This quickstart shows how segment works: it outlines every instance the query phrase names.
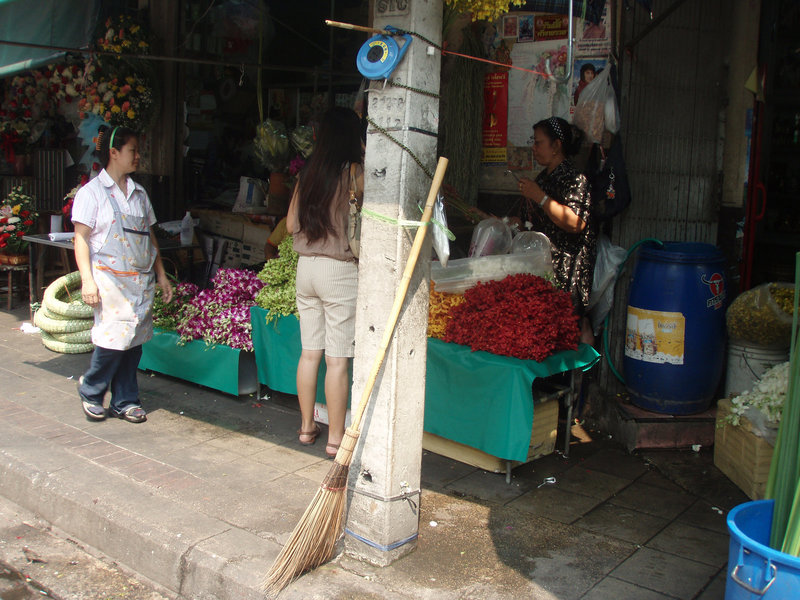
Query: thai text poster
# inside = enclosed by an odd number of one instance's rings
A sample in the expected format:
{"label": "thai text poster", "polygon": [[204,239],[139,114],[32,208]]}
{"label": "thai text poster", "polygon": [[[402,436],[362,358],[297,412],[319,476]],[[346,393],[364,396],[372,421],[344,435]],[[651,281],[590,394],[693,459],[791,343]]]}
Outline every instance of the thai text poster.
{"label": "thai text poster", "polygon": [[607,1],[600,22],[595,24],[590,21],[576,21],[576,55],[579,57],[592,56],[606,56],[612,51],[612,28],[611,13],[609,3]]}
{"label": "thai text poster", "polygon": [[533,19],[534,25],[534,42],[547,41],[567,39],[569,19],[567,15],[545,14],[536,14]]}
{"label": "thai text poster", "polygon": [[483,162],[505,162],[506,156],[508,117],[508,72],[487,73],[484,80],[484,114],[482,130]]}

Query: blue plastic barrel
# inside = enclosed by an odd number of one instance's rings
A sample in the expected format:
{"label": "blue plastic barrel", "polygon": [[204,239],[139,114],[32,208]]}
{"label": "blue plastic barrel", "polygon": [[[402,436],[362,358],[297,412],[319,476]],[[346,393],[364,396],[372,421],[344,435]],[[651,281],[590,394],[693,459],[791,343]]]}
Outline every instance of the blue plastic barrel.
{"label": "blue plastic barrel", "polygon": [[730,534],[729,555],[725,596],[725,600],[784,600],[800,598],[800,558],[769,548],[769,541],[773,514],[774,500],[760,500],[742,504],[734,508],[727,516],[727,523]]}
{"label": "blue plastic barrel", "polygon": [[650,241],[640,247],[630,287],[627,313],[624,367],[625,380],[632,402],[639,407],[656,412],[678,415],[700,413],[709,408],[722,374],[726,339],[725,314],[726,300],[725,261],[723,254],[714,245],[699,243],[666,242],[662,245]]}

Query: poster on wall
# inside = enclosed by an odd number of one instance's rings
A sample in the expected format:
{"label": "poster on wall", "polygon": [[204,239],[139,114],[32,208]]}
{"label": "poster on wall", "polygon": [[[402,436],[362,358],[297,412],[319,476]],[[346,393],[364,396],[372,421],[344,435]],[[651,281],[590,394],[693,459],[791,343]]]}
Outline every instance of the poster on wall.
{"label": "poster on wall", "polygon": [[484,113],[482,131],[483,148],[482,157],[482,162],[506,162],[506,154],[508,119],[508,88],[509,72],[495,72],[486,74],[484,78]]}
{"label": "poster on wall", "polygon": [[514,15],[515,16],[507,16],[503,17],[503,38],[512,38],[516,39],[518,35],[518,17]]}
{"label": "poster on wall", "polygon": [[539,42],[568,39],[568,29],[569,19],[567,15],[545,14],[539,14],[534,17],[534,41]]}
{"label": "poster on wall", "polygon": [[602,70],[606,68],[608,61],[606,58],[582,58],[574,60],[573,66],[572,91],[573,105],[577,105],[580,94],[589,82],[593,80]]}
{"label": "poster on wall", "polygon": [[601,56],[608,55],[612,50],[612,43],[611,34],[612,34],[610,2],[606,2],[600,22],[596,24],[589,21],[576,20],[576,45],[575,49],[576,55],[580,57],[587,56]]}
{"label": "poster on wall", "polygon": [[517,42],[534,42],[534,15],[525,15],[518,18],[518,29]]}
{"label": "poster on wall", "polygon": [[508,144],[515,146],[530,146],[529,141],[532,134],[532,127],[537,121],[557,115],[570,121],[571,89],[567,83],[559,83],[554,78],[546,76],[546,62],[549,58],[551,71],[557,74],[566,72],[567,47],[562,41],[551,41],[532,44],[514,44],[511,50],[512,64],[535,71],[535,73],[513,71],[509,79],[508,90]]}
{"label": "poster on wall", "polygon": [[507,168],[512,171],[530,171],[533,167],[532,150],[530,146],[520,147],[512,146],[508,148],[507,163]]}

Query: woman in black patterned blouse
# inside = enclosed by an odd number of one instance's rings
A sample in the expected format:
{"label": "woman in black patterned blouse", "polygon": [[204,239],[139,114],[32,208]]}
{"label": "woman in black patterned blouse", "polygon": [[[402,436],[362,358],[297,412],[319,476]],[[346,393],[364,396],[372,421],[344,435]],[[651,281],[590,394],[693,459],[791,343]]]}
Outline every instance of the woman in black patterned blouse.
{"label": "woman in black patterned blouse", "polygon": [[575,155],[580,148],[583,133],[562,118],[552,117],[534,124],[533,147],[533,158],[544,167],[535,180],[520,178],[519,189],[525,199],[521,215],[523,224],[548,236],[551,243],[555,278],[560,287],[570,293],[577,312],[581,316],[582,342],[593,343],[593,335],[586,313],[591,292],[596,252],[596,234],[591,216],[591,200],[586,176],[579,173],[567,157]]}

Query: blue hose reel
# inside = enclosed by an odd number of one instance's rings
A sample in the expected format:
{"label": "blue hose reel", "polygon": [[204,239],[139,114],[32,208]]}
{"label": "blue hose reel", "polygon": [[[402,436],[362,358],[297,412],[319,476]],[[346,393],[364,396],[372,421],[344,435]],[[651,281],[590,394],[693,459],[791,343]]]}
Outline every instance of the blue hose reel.
{"label": "blue hose reel", "polygon": [[378,34],[369,39],[360,49],[357,56],[357,68],[364,77],[371,80],[387,79],[397,66],[408,49],[412,39],[411,34],[400,34],[397,28],[386,25],[385,30],[398,33],[395,35],[403,37],[405,41],[401,48],[393,35]]}

